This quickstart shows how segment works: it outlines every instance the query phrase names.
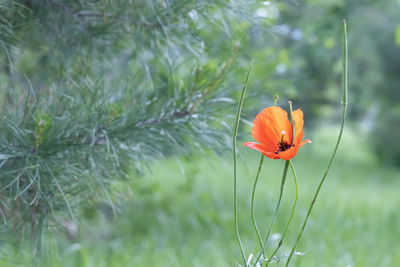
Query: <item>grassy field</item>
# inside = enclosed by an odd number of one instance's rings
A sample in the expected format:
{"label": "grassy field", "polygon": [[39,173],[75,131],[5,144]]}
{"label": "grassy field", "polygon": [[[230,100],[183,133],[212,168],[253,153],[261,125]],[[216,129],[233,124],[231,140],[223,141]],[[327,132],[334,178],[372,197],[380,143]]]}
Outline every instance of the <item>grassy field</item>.
{"label": "grassy field", "polygon": [[[232,207],[232,162],[230,153],[217,156],[211,153],[182,158],[169,158],[152,163],[150,174],[134,179],[128,189],[128,197],[121,205],[121,213],[114,220],[103,214],[88,222],[79,240],[68,241],[48,236],[41,266],[216,266],[233,266],[234,262],[241,259],[234,233]],[[306,255],[294,257],[292,266],[372,266],[400,266],[400,193],[400,171],[380,165],[368,150],[366,141],[356,133],[347,130],[336,159],[318,200],[298,249]],[[279,254],[288,252],[300,227],[313,194],[326,165],[335,141],[336,128],[324,127],[324,130],[311,136],[313,143],[302,148],[294,161],[298,177],[300,194],[298,207],[287,238]],[[240,147],[239,170],[239,220],[241,233],[247,255],[257,251],[259,245],[250,220],[250,195],[259,159],[259,153],[244,147]],[[256,206],[258,223],[264,233],[276,202],[284,162],[280,160],[265,160],[256,198]],[[293,178],[289,174],[281,211],[273,228],[274,237],[279,236],[289,215],[294,196]],[[27,252],[22,248],[2,259],[0,266],[12,266],[11,257],[25,267],[31,265]],[[284,266],[281,262],[270,266]],[[276,245],[276,240],[270,244],[270,248]]]}

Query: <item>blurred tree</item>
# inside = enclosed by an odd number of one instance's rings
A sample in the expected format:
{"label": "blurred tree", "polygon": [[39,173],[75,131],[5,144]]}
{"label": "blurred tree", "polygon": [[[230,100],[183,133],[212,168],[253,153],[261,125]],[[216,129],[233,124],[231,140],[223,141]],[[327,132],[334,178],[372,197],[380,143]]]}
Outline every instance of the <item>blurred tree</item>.
{"label": "blurred tree", "polygon": [[398,73],[400,66],[400,18],[398,14],[400,1],[359,1],[355,0],[345,1],[341,0],[319,1],[312,0],[302,1],[287,0],[278,2],[263,1],[264,15],[268,18],[274,13],[275,24],[270,27],[269,35],[265,35],[253,27],[251,42],[244,46],[253,51],[262,61],[258,62],[252,83],[256,85],[264,95],[255,94],[255,101],[264,103],[256,106],[265,106],[273,93],[290,98],[298,106],[302,108],[308,118],[307,123],[314,122],[321,118],[336,122],[340,121],[340,113],[335,112],[340,105],[341,66],[342,50],[340,39],[341,33],[341,21],[344,17],[349,23],[349,120],[355,123],[361,137],[368,137],[380,160],[400,166],[400,146],[397,140],[398,133],[397,129],[400,124],[400,116],[398,112],[400,100],[400,77]]}

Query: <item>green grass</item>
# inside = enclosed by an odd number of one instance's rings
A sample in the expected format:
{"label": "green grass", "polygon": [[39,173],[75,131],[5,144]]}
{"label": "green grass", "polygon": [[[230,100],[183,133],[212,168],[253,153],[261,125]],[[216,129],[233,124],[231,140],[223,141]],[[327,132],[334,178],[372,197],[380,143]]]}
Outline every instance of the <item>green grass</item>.
{"label": "green grass", "polygon": [[[121,213],[115,219],[101,212],[95,219],[87,220],[79,240],[69,241],[58,236],[48,237],[40,266],[231,266],[241,258],[234,233],[232,191],[232,154],[228,153],[218,156],[211,154],[189,157],[164,159],[151,164],[151,174],[133,179],[127,190],[128,196],[121,206]],[[400,266],[400,216],[399,212],[400,200],[400,171],[379,165],[362,138],[355,133],[347,130],[335,161],[311,216],[309,223],[297,250],[307,253],[303,256],[295,256],[291,266],[374,266]],[[313,143],[304,146],[293,161],[298,175],[300,192],[298,208],[286,239],[278,256],[288,252],[297,234],[315,189],[324,170],[335,141],[336,128],[326,127],[312,137]],[[247,255],[258,250],[257,238],[252,226],[249,212],[251,191],[259,158],[258,152],[240,146],[238,186],[239,208],[239,226]],[[256,215],[260,229],[264,234],[273,211],[278,194],[281,173],[284,163],[280,160],[265,160],[256,197]],[[282,232],[294,198],[293,178],[289,174],[281,210],[272,232],[276,234]],[[0,266],[11,266],[11,260],[18,260],[23,266],[30,266],[28,248],[12,251],[0,262]],[[276,243],[269,245],[269,254]]]}

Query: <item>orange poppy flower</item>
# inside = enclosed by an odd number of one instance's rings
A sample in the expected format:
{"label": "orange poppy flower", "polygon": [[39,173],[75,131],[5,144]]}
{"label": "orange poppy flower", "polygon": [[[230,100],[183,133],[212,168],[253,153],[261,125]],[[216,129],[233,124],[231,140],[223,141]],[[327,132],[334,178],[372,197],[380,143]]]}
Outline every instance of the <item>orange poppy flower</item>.
{"label": "orange poppy flower", "polygon": [[303,127],[304,123],[303,116],[303,112],[299,109],[292,112],[292,116],[295,126],[295,136],[293,140],[293,130],[286,111],[279,107],[274,106],[266,108],[257,115],[253,123],[252,134],[253,138],[260,143],[250,142],[244,143],[244,145],[261,152],[266,156],[272,159],[278,159],[289,160],[296,156],[298,149],[306,143],[312,143],[308,139],[302,142],[303,134]]}

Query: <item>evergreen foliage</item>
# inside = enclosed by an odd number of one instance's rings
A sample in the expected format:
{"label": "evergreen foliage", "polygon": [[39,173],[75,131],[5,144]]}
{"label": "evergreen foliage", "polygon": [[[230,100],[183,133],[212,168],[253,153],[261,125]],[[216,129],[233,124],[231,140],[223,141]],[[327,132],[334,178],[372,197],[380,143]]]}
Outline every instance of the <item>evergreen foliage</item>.
{"label": "evergreen foliage", "polygon": [[239,23],[246,23],[243,7],[224,1],[89,1],[34,0],[30,1],[1,1],[1,25],[6,31],[0,37],[3,47],[1,51],[2,69],[0,92],[0,213],[5,224],[18,233],[32,233],[32,238],[39,235],[44,225],[60,226],[60,221],[74,219],[80,214],[82,204],[91,206],[99,202],[108,202],[115,212],[114,202],[118,199],[117,181],[128,178],[126,174],[132,171],[140,173],[153,158],[178,152],[189,153],[209,148],[220,149],[230,143],[228,117],[220,113],[233,102],[226,93],[228,85],[224,80],[239,48],[236,40],[240,38]]}

